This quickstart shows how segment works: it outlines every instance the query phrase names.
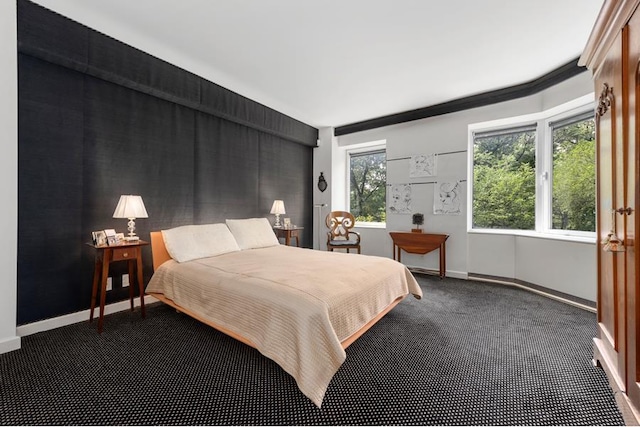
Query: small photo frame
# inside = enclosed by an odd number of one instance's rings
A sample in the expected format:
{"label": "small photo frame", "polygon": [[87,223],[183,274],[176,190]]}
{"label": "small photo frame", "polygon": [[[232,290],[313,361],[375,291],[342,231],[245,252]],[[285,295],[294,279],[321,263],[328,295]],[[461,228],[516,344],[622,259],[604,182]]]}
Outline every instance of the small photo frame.
{"label": "small photo frame", "polygon": [[119,243],[117,235],[114,229],[105,229],[104,232],[106,236],[108,246],[112,246],[116,245]]}
{"label": "small photo frame", "polygon": [[284,218],[283,221],[284,228],[291,228],[291,222],[290,218]]}
{"label": "small photo frame", "polygon": [[96,246],[106,246],[107,244],[107,238],[104,230],[100,230],[98,231],[93,231],[92,234],[92,243]]}

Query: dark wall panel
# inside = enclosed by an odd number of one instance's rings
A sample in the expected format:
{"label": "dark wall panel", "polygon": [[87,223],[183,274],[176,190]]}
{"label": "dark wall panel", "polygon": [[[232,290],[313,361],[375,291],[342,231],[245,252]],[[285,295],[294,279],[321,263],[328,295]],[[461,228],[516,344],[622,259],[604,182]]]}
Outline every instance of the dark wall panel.
{"label": "dark wall panel", "polygon": [[82,287],[80,281],[91,268],[79,262],[83,248],[79,239],[82,232],[81,214],[83,210],[82,172],[83,136],[83,100],[84,84],[82,76],[59,67],[19,54],[19,67],[21,71],[18,83],[19,97],[18,196],[18,295],[19,319],[35,320],[74,310],[80,305],[81,299],[88,299],[87,286]]}
{"label": "dark wall panel", "polygon": [[[89,308],[95,250],[86,244],[92,231],[109,228],[126,233],[126,220],[111,218],[120,194],[141,194],[150,217],[136,220],[137,233],[146,240],[150,232],[182,225],[221,222],[228,218],[267,217],[274,198],[284,198],[288,217],[306,229],[301,244],[310,245],[312,214],[312,157],[318,130],[266,107],[29,2],[18,0],[19,99],[18,196],[18,325]],[[114,288],[107,297],[107,302],[128,299],[128,290],[120,287],[119,275],[126,272],[126,263],[113,264]],[[145,280],[152,275],[151,250],[143,250]]]}
{"label": "dark wall panel", "polygon": [[274,199],[280,199],[284,201],[286,214],[280,216],[290,218],[293,224],[305,227],[301,246],[312,246],[313,202],[311,189],[313,178],[313,155],[312,148],[294,144],[289,144],[272,136],[263,134],[261,138],[260,151],[260,206],[266,206],[269,211]]}
{"label": "dark wall panel", "polygon": [[200,78],[193,74],[150,55],[144,54],[140,51],[132,48],[123,48],[123,43],[119,41],[94,31],[88,31],[89,54],[87,63],[89,67],[93,68],[102,75],[106,74],[117,83],[150,92],[155,95],[167,98],[172,101],[181,101],[190,106],[196,106],[199,101]]}
{"label": "dark wall panel", "polygon": [[85,126],[85,161],[87,172],[84,177],[86,201],[84,221],[97,229],[113,228],[114,221],[111,217],[121,194],[142,194],[150,218],[136,221],[138,231],[147,233],[152,225],[174,226],[193,222],[194,192],[194,133],[195,113],[191,110],[145,94],[92,78],[87,78]]}
{"label": "dark wall panel", "polygon": [[196,155],[195,180],[197,192],[196,201],[196,221],[200,223],[221,222],[228,218],[236,218],[252,216],[264,216],[267,211],[259,206],[259,132],[219,118],[199,113],[197,117],[197,134],[195,148]]}

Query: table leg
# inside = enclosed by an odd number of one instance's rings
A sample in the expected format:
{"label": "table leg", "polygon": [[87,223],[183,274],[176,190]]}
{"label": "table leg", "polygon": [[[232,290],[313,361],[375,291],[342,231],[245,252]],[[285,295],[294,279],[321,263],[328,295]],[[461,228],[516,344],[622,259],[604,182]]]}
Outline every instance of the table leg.
{"label": "table leg", "polygon": [[105,303],[106,299],[108,271],[109,271],[109,265],[112,255],[110,249],[105,249],[102,261],[101,289],[100,302],[100,309],[98,325],[98,333],[102,332],[104,312]]}
{"label": "table leg", "polygon": [[144,300],[144,295],[145,291],[144,288],[143,273],[143,269],[141,249],[137,248],[138,253],[137,256],[137,279],[141,304],[141,313],[143,318],[147,317],[146,316]]}
{"label": "table leg", "polygon": [[442,279],[445,277],[446,273],[446,249],[444,241],[440,247],[440,278]]}
{"label": "table leg", "polygon": [[131,259],[127,261],[128,266],[129,284],[129,288],[130,308],[132,312],[134,309],[134,293],[133,286],[134,288],[133,282],[135,275],[135,260]]}
{"label": "table leg", "polygon": [[92,322],[95,306],[98,287],[98,284],[100,280],[101,274],[101,259],[96,255],[95,263],[93,280],[92,289],[91,303],[90,308],[90,317],[89,322]]}
{"label": "table leg", "polygon": [[285,245],[289,246],[290,244],[290,238],[291,236],[289,232],[285,232]]}

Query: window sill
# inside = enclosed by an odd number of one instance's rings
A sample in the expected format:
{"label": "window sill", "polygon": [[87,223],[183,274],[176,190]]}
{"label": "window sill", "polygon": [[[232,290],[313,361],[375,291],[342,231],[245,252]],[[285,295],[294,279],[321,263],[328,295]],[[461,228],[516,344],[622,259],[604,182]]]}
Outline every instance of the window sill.
{"label": "window sill", "polygon": [[551,233],[545,233],[532,231],[518,230],[504,230],[482,229],[469,229],[467,234],[483,234],[504,235],[508,235],[542,239],[549,240],[555,240],[579,243],[595,244],[596,242],[595,232],[593,236],[582,236]]}
{"label": "window sill", "polygon": [[356,223],[354,228],[358,228],[377,229],[386,229],[386,223],[380,222],[356,222]]}

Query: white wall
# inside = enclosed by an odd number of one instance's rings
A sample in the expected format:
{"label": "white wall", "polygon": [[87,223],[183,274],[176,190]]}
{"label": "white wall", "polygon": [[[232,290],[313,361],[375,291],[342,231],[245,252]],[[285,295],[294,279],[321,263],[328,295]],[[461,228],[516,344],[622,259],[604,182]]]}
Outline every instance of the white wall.
{"label": "white wall", "polygon": [[16,333],[17,287],[17,48],[16,1],[1,1],[0,6],[0,131],[4,155],[0,157],[0,199],[7,201],[3,206],[4,214],[0,224],[0,233],[3,239],[0,249],[0,354],[20,348],[20,340]]}
{"label": "white wall", "polygon": [[[594,244],[506,235],[468,233],[466,218],[468,211],[466,204],[467,183],[463,181],[463,215],[455,216],[433,215],[433,184],[412,185],[413,211],[425,214],[425,231],[450,234],[447,244],[447,275],[466,278],[469,272],[522,280],[593,301],[596,299],[595,252]],[[590,73],[585,72],[535,95],[511,101],[401,124],[355,133],[334,138],[333,150],[359,143],[381,140],[387,141],[388,183],[393,184],[427,181],[408,177],[409,160],[392,160],[417,154],[463,151],[464,152],[438,156],[438,176],[467,180],[468,125],[476,123],[540,112],[594,92]],[[412,229],[411,215],[388,215],[386,229],[358,228],[362,236],[363,253],[391,257],[392,245],[388,231]],[[405,265],[430,269],[438,269],[438,253],[423,255],[402,254]],[[336,163],[334,154],[333,176],[336,181],[342,167],[340,158]],[[330,166],[320,164],[325,158],[315,158],[316,166],[326,169]],[[345,196],[333,194],[332,200],[341,200]],[[324,136],[330,133],[323,129]],[[329,189],[337,191],[335,185]]]}

